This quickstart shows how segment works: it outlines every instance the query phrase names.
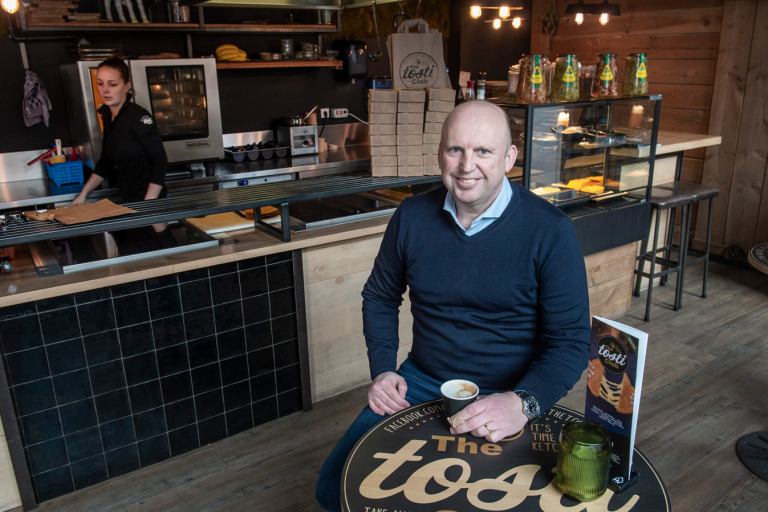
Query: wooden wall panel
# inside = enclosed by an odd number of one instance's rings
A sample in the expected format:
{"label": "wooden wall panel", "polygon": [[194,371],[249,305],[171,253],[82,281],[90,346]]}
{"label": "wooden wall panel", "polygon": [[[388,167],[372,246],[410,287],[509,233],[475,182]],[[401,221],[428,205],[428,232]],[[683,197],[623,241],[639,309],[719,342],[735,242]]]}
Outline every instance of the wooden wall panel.
{"label": "wooden wall panel", "polygon": [[747,252],[755,243],[758,216],[761,209],[761,201],[768,201],[768,193],[762,188],[766,177],[766,164],[768,160],[768,100],[765,95],[768,91],[768,1],[758,1],[756,11],[743,106],[737,146],[733,180],[731,185],[726,224],[726,245],[736,244]]}
{"label": "wooden wall panel", "polygon": [[[699,111],[709,111],[711,105],[714,85],[702,85],[680,84],[665,83],[663,84],[649,84],[649,94],[662,94],[664,107],[676,109],[689,109]],[[702,133],[706,133],[707,125]],[[700,158],[704,157],[703,150]]]}
{"label": "wooden wall panel", "polygon": [[553,45],[553,54],[560,53],[577,53],[582,60],[588,59],[592,60],[600,53],[616,53],[620,55],[642,52],[647,53],[650,63],[659,60],[682,60],[699,59],[716,60],[719,43],[719,33],[707,33],[705,34],[675,35],[649,35],[637,36],[631,35],[607,37],[579,38],[557,38]]}
{"label": "wooden wall panel", "polygon": [[[726,226],[730,201],[732,181],[734,176],[743,106],[750,52],[755,23],[756,0],[735,0],[725,2],[723,13],[723,22],[719,48],[708,134],[722,136],[722,143],[718,146],[707,148],[702,171],[702,182],[717,187],[721,194],[714,200],[712,226],[712,243],[719,249],[727,246]],[[706,239],[707,209],[703,208],[698,211],[696,222],[695,239],[700,243]]]}
{"label": "wooden wall panel", "polygon": [[561,15],[557,38],[583,38],[631,35],[696,34],[709,33],[719,33],[722,21],[722,6],[682,9],[669,7],[677,7],[674,2],[667,2],[668,7],[664,7],[651,11],[633,11],[625,7],[623,1],[617,1],[622,7],[622,15],[611,17],[608,24],[604,26],[599,24],[596,16],[587,16],[582,25],[577,25],[571,15],[567,17],[562,15],[568,2],[558,1],[558,9]]}

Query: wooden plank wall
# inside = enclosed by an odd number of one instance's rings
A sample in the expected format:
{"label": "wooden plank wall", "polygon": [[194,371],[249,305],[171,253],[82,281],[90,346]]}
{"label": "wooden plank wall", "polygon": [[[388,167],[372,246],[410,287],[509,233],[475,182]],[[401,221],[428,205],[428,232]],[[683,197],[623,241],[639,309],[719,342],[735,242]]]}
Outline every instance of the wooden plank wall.
{"label": "wooden plank wall", "polygon": [[[312,401],[316,402],[370,382],[370,378],[365,341],[362,331],[362,299],[360,294],[371,270],[382,239],[381,234],[339,244],[305,250],[303,255],[312,393]],[[586,257],[585,264],[587,269],[591,314],[618,319],[629,310],[630,305],[633,273],[637,244],[633,243]],[[400,312],[398,364],[406,358],[412,343],[412,320],[407,292]]]}
{"label": "wooden plank wall", "polygon": [[[768,2],[761,0],[728,0],[725,4],[710,124],[708,133],[721,135],[723,139],[721,146],[706,149],[702,182],[718,187],[721,195],[714,202],[712,233],[713,252],[719,253],[729,246],[737,246],[746,251],[756,244],[768,241],[768,131],[768,102],[765,96],[768,89]],[[706,237],[705,229],[696,229],[693,248],[702,247]],[[706,226],[706,212],[703,207],[698,213],[697,226]]]}
{"label": "wooden plank wall", "polygon": [[[577,25],[571,16],[564,16],[566,6],[576,0],[556,0],[560,17],[559,28],[552,41],[541,33],[541,20],[549,4],[549,0],[534,0],[532,13],[531,53],[548,53],[551,57],[561,53],[577,53],[581,63],[594,64],[599,53],[616,53],[619,70],[618,77],[622,82],[627,53],[643,52],[648,54],[649,92],[663,94],[660,130],[705,134],[710,133],[710,112],[715,84],[724,0],[611,0],[620,5],[623,13],[620,17],[611,17],[607,25],[600,25],[597,16],[586,16],[582,25]],[[705,154],[704,148],[685,152],[681,178],[701,183]]]}

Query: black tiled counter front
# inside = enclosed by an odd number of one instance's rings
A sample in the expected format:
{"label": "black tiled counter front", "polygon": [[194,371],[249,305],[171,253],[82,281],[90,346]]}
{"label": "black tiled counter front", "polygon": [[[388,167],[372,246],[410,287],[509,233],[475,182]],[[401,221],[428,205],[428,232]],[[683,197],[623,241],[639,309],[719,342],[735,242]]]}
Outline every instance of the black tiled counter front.
{"label": "black tiled counter front", "polygon": [[308,407],[308,369],[300,364],[301,344],[307,344],[296,309],[303,306],[303,284],[293,278],[300,274],[301,257],[298,250],[257,258],[8,307],[0,310],[0,347],[8,385],[34,490],[38,503],[173,457]]}

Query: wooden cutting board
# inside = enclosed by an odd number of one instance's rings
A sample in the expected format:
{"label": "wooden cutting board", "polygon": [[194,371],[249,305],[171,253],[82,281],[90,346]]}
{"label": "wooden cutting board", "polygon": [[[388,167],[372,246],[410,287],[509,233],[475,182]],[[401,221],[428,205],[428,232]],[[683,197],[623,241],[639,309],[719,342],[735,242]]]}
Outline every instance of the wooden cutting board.
{"label": "wooden cutting board", "polygon": [[[209,234],[245,229],[254,227],[254,221],[242,217],[234,212],[229,212],[198,218],[192,218],[186,219],[189,223]],[[279,222],[280,217],[278,216],[266,220],[267,223]]]}

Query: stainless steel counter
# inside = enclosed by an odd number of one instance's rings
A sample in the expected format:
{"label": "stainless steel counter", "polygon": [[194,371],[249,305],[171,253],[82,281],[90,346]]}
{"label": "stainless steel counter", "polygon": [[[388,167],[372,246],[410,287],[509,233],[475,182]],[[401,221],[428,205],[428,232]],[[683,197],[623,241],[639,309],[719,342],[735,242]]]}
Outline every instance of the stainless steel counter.
{"label": "stainless steel counter", "polygon": [[[312,177],[328,174],[352,172],[370,169],[370,150],[368,145],[344,146],[315,155],[269,159],[238,163],[227,161],[219,161],[206,169],[201,166],[170,175],[166,182],[170,196],[187,195],[196,191],[203,192],[224,188],[238,187],[238,182],[255,178],[267,178],[290,174],[289,179]],[[66,186],[67,192],[62,193],[52,189],[50,180],[45,178],[0,183],[0,210],[40,206],[72,201],[81,188]],[[105,188],[94,191],[89,198],[120,197],[117,189]],[[246,186],[256,186],[250,182]]]}

